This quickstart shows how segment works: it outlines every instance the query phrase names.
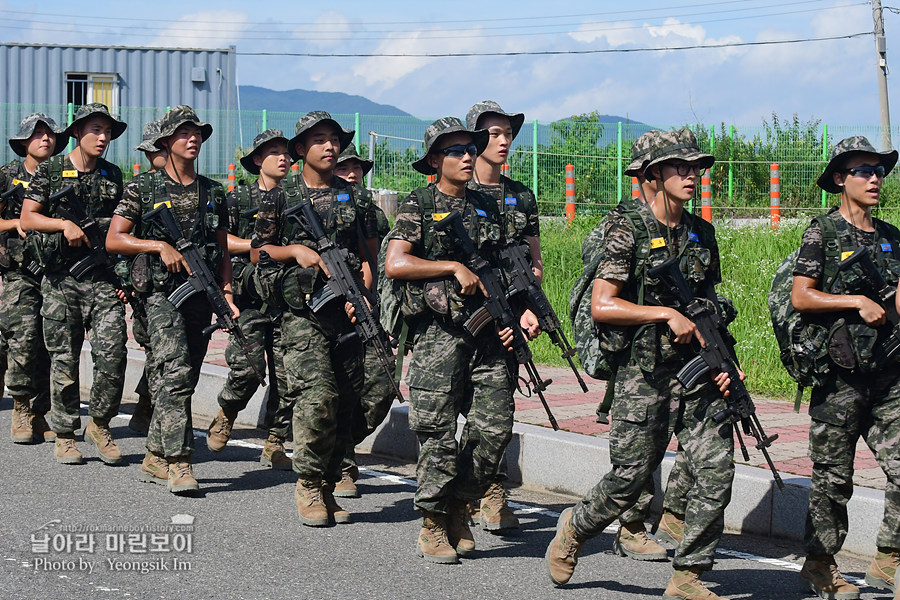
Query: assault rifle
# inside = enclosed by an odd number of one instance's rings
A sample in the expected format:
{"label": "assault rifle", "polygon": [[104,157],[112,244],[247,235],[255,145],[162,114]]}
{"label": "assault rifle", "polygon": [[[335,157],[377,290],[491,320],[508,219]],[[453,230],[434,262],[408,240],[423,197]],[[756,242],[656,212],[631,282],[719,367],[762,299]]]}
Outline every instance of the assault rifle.
{"label": "assault rifle", "polygon": [[559,430],[558,425],[543,394],[552,380],[543,380],[535,367],[532,354],[518,321],[507,299],[507,289],[502,284],[498,275],[488,261],[479,255],[458,211],[454,210],[433,225],[437,231],[449,231],[467,257],[465,265],[478,276],[487,293],[484,306],[473,314],[465,323],[466,329],[474,336],[480,332],[484,326],[493,321],[499,329],[511,328],[513,335],[512,346],[517,362],[524,367],[528,376],[526,388],[536,392],[546,412],[554,430]]}
{"label": "assault rifle", "polygon": [[537,317],[541,330],[547,333],[552,343],[559,347],[562,352],[562,356],[567,362],[575,375],[582,390],[587,393],[588,389],[572,358],[576,353],[563,332],[562,325],[529,264],[524,249],[523,245],[513,245],[501,251],[501,258],[511,266],[511,282],[508,289],[508,297],[512,299],[523,293],[528,306]]}
{"label": "assault rifle", "polygon": [[784,484],[767,450],[778,435],[766,436],[755,412],[755,406],[738,372],[736,356],[732,344],[723,339],[721,320],[717,311],[701,298],[695,298],[679,267],[679,257],[673,257],[648,271],[649,276],[666,284],[674,294],[681,307],[679,311],[696,325],[706,344],[697,357],[688,362],[677,374],[678,381],[687,389],[692,388],[702,376],[713,370],[725,372],[730,379],[726,401],[726,408],[711,417],[716,424],[730,423],[734,428],[744,460],[750,459],[738,426],[740,422],[743,433],[756,439],[756,447],[764,456],[779,489],[784,490]]}
{"label": "assault rifle", "polygon": [[225,329],[233,335],[260,384],[266,386],[265,380],[250,353],[251,345],[234,317],[225,297],[207,263],[203,252],[191,242],[185,239],[178,223],[167,204],[163,204],[144,214],[142,218],[144,222],[156,225],[169,239],[175,248],[184,258],[192,273],[187,280],[169,295],[168,299],[176,308],[181,306],[188,298],[199,292],[205,293],[216,317],[216,322],[203,329],[203,335],[208,336],[218,329]]}
{"label": "assault rifle", "polygon": [[[13,261],[9,253],[11,232],[13,236],[17,236],[17,231],[14,229],[0,233],[0,266],[4,269],[8,269],[13,266]],[[18,182],[14,187],[0,194],[0,202],[5,206],[11,203],[15,204],[20,211],[24,197],[24,187]],[[40,275],[40,267],[37,267],[39,273],[32,273],[36,276]]]}
{"label": "assault rifle", "polygon": [[105,247],[105,236],[97,222],[87,212],[81,199],[76,193],[72,185],[66,185],[58,191],[50,196],[50,205],[57,204],[56,211],[60,216],[78,225],[81,229],[88,241],[89,251],[88,255],[76,262],[69,268],[70,274],[80,281],[90,272],[97,267],[102,267],[111,270],[111,262]]}
{"label": "assault rifle", "polygon": [[[393,356],[389,339],[371,308],[364,289],[347,264],[348,254],[347,249],[337,247],[325,233],[321,220],[310,201],[305,200],[285,210],[284,216],[295,221],[306,232],[315,239],[317,250],[330,274],[326,286],[313,294],[309,301],[309,307],[316,313],[333,299],[342,297],[354,307],[356,320],[355,330],[363,343],[371,343],[397,397],[401,402],[405,400],[393,375],[394,368],[390,363]],[[377,265],[369,265],[374,269]]]}
{"label": "assault rifle", "polygon": [[879,345],[877,349],[879,364],[886,364],[894,358],[900,350],[900,316],[897,311],[895,299],[897,286],[892,286],[886,283],[881,273],[874,263],[868,247],[860,247],[848,257],[839,263],[839,271],[846,271],[855,265],[859,266],[863,276],[864,289],[859,290],[865,295],[870,297],[882,306],[886,314],[886,319],[891,329],[890,333]]}

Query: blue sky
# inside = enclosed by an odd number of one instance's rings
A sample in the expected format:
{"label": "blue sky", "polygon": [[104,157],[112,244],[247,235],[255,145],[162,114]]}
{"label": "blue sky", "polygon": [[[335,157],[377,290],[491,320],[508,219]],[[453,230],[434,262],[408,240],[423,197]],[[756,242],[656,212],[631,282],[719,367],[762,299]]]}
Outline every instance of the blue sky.
{"label": "blue sky", "polygon": [[[873,125],[880,123],[873,36],[808,43],[653,52],[450,58],[377,57],[323,58],[285,56],[281,53],[426,53],[623,50],[844,36],[873,30],[871,5],[854,0],[685,0],[622,2],[575,0],[556,3],[530,1],[504,2],[347,1],[328,5],[298,2],[256,4],[229,0],[178,2],[134,2],[129,0],[85,2],[0,0],[0,39],[7,41],[127,45],[209,47],[237,46],[238,52],[273,52],[274,56],[238,56],[238,82],[278,89],[301,88],[359,94],[423,117],[463,114],[473,102],[488,98],[498,100],[505,109],[525,112],[529,119],[550,120],[595,110],[658,125],[688,123],[758,125],[773,112],[786,119],[796,112],[801,120],[820,119],[832,124]],[[900,29],[900,16],[885,10],[889,65],[900,64],[900,46],[891,43]],[[896,99],[900,91],[889,76],[889,97]],[[500,8],[493,14],[480,13],[488,5]]]}

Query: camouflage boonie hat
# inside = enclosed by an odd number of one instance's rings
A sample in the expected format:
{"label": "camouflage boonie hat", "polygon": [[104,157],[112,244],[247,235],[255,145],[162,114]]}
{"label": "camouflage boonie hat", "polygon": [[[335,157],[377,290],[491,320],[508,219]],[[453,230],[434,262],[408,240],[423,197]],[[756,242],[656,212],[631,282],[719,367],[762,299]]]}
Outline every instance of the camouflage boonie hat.
{"label": "camouflage boonie hat", "polygon": [[364,176],[374,167],[374,161],[362,158],[357,152],[355,145],[351,142],[346,149],[342,150],[335,164],[340,164],[349,160],[357,160],[361,164]]}
{"label": "camouflage boonie hat", "polygon": [[152,120],[144,125],[142,133],[142,140],[135,148],[135,150],[153,153],[161,151],[155,144],[160,136],[160,124],[159,120]]}
{"label": "camouflage boonie hat", "polygon": [[478,154],[482,153],[487,146],[489,134],[486,130],[468,130],[458,118],[448,116],[433,122],[426,130],[424,135],[425,153],[421,158],[410,164],[417,171],[426,175],[436,174],[436,170],[427,163],[427,159],[432,149],[441,137],[454,133],[461,132],[470,134],[473,142],[478,149]]}
{"label": "camouflage boonie hat", "polygon": [[716,162],[713,155],[701,152],[696,137],[692,131],[686,127],[676,131],[654,131],[648,132],[647,142],[652,148],[643,168],[645,172],[652,166],[671,160],[681,160],[687,162],[699,162],[702,169],[708,169]]}
{"label": "camouflage boonie hat", "polygon": [[632,160],[624,172],[625,175],[634,177],[644,171],[646,164],[650,159],[650,155],[654,149],[653,139],[657,139],[659,133],[664,133],[658,130],[651,130],[638,137],[632,144]]}
{"label": "camouflage boonie hat", "polygon": [[127,124],[112,117],[107,106],[101,103],[89,103],[79,107],[74,116],[73,122],[64,130],[64,134],[68,136],[72,136],[78,124],[82,121],[97,115],[104,116],[112,121],[112,135],[111,139],[114,140],[121,136],[127,128]]}
{"label": "camouflage boonie hat", "polygon": [[157,141],[167,138],[174,134],[178,127],[186,123],[192,123],[200,128],[202,141],[206,141],[212,134],[213,130],[212,126],[208,123],[201,122],[193,108],[187,105],[179,105],[169,109],[159,121],[160,132]]}
{"label": "camouflage boonie hat", "polygon": [[259,134],[253,139],[251,151],[240,159],[240,163],[246,171],[254,175],[258,175],[260,171],[260,167],[255,164],[253,160],[254,156],[260,148],[269,142],[275,140],[279,140],[283,141],[287,144],[288,140],[284,135],[282,130],[276,129],[267,129]]}
{"label": "camouflage boonie hat", "polygon": [[312,111],[300,117],[295,126],[295,136],[289,140],[288,146],[290,154],[295,161],[301,160],[295,149],[297,143],[305,132],[322,122],[327,122],[333,125],[337,129],[341,151],[345,148],[353,141],[355,130],[346,130],[325,111]]}
{"label": "camouflage boonie hat", "polygon": [[21,157],[26,157],[26,149],[24,144],[33,134],[39,122],[43,122],[56,136],[55,146],[52,155],[56,155],[64,149],[68,140],[68,136],[64,134],[64,130],[50,117],[43,113],[37,112],[26,117],[20,122],[17,134],[8,139],[9,144],[14,153]]}
{"label": "camouflage boonie hat", "polygon": [[891,171],[898,161],[898,150],[893,150],[878,152],[864,136],[853,136],[842,140],[832,149],[829,161],[823,173],[817,180],[818,186],[828,192],[838,194],[843,190],[834,181],[832,174],[840,170],[846,162],[848,158],[854,154],[871,154],[877,156],[880,164],[885,167],[885,176]]}
{"label": "camouflage boonie hat", "polygon": [[505,113],[497,102],[486,100],[475,104],[471,107],[466,116],[466,125],[468,129],[475,131],[480,117],[486,113],[491,113],[507,117],[509,120],[512,131],[512,136],[514,140],[523,125],[525,117],[524,113]]}

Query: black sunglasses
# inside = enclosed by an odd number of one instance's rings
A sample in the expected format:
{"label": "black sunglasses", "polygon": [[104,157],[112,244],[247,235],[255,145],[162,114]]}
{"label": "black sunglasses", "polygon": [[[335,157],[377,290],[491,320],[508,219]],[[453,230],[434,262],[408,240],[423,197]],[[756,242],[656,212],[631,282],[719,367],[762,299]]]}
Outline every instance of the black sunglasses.
{"label": "black sunglasses", "polygon": [[478,152],[478,147],[473,143],[466,145],[461,144],[449,146],[437,151],[444,155],[453,158],[460,158],[466,153],[472,156],[476,156]]}
{"label": "black sunglasses", "polygon": [[692,173],[697,176],[701,175],[704,169],[701,165],[694,163],[672,162],[668,163],[676,172],[678,176],[685,177]]}
{"label": "black sunglasses", "polygon": [[862,177],[869,180],[873,175],[880,179],[884,178],[886,170],[883,165],[872,166],[866,165],[857,167],[846,170],[849,174],[855,177]]}

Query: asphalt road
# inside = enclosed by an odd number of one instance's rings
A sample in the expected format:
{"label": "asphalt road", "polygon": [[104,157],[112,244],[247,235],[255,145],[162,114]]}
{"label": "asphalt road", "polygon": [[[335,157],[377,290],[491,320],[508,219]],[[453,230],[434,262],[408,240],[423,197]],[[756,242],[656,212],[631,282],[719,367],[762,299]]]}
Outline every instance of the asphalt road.
{"label": "asphalt road", "polygon": [[[101,464],[92,445],[78,442],[89,461],[83,466],[56,465],[50,444],[31,446],[14,445],[8,440],[11,400],[0,400],[0,442],[5,460],[0,479],[0,498],[2,502],[0,599],[142,598],[188,599],[337,598],[343,599],[466,598],[642,599],[660,597],[671,573],[671,563],[640,563],[612,554],[612,533],[589,541],[570,585],[558,590],[548,580],[542,560],[559,512],[577,500],[536,490],[514,489],[511,496],[522,523],[521,531],[504,537],[476,530],[477,552],[459,565],[433,565],[417,557],[413,550],[421,519],[412,504],[412,465],[391,463],[362,454],[361,498],[340,501],[353,515],[353,524],[317,529],[300,526],[293,497],[295,474],[262,469],[257,462],[262,442],[256,431],[240,431],[224,453],[209,453],[201,436],[197,438],[194,467],[202,488],[198,497],[176,497],[157,485],[138,482],[137,475],[144,450],[143,439],[127,429],[125,419],[114,419],[113,429],[126,457],[125,465],[112,467]],[[798,599],[810,597],[799,580],[800,547],[751,537],[725,536],[715,569],[704,577],[713,591],[727,598]],[[845,573],[862,578],[868,563],[849,557],[838,559]],[[863,587],[864,600],[889,599],[890,593]]]}

